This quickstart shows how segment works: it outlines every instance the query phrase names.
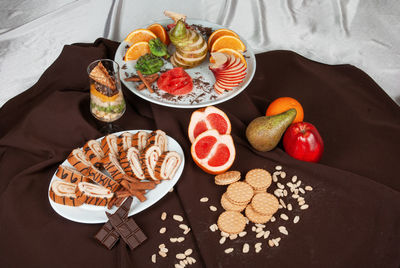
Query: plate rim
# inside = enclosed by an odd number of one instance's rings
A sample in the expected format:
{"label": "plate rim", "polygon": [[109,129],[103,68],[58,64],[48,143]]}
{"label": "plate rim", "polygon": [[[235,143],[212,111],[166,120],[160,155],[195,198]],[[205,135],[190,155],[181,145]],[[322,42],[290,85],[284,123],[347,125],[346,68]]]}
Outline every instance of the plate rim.
{"label": "plate rim", "polygon": [[[238,34],[240,38],[244,43],[246,45],[246,49],[250,55],[250,58],[255,62],[252,65],[252,71],[249,76],[246,82],[241,85],[240,88],[231,94],[224,98],[221,98],[217,100],[207,101],[206,103],[188,104],[170,103],[161,101],[142,94],[136,90],[131,89],[131,85],[127,82],[122,79],[121,80],[127,89],[139,97],[147,101],[163,106],[174,108],[190,109],[195,108],[200,108],[208,106],[222,103],[232,99],[241,93],[246,89],[253,79],[256,71],[256,60],[255,55],[253,50],[246,40]],[[211,27],[216,29],[220,29],[225,27],[225,26],[204,20],[198,19],[187,19],[188,24],[207,24],[207,27]],[[114,56],[114,60],[119,64],[117,60],[117,56],[126,45],[127,43],[123,40],[122,40]],[[163,24],[167,24],[172,21],[168,19],[158,20],[151,21],[151,24],[156,23]],[[147,26],[143,25],[136,29],[143,28],[147,28],[148,24]]]}
{"label": "plate rim", "polygon": [[[100,220],[96,219],[92,220],[83,220],[74,218],[59,211],[61,208],[72,209],[82,209],[82,206],[74,207],[62,205],[55,202],[51,199],[49,193],[53,180],[62,180],[56,176],[57,170],[52,174],[53,175],[49,183],[47,194],[50,205],[55,212],[62,217],[71,221],[79,223],[88,224],[96,224],[103,223],[107,222],[107,217],[104,212],[108,212],[113,213],[117,210],[116,206],[109,210],[107,207],[101,207],[84,204],[82,205],[90,209],[84,210],[88,212],[92,211],[103,211],[105,216],[104,220]],[[170,189],[172,189],[180,179],[182,175],[184,169],[185,163],[185,157],[184,152],[182,147],[175,139],[168,135],[166,135],[168,140],[169,139],[175,142],[179,150],[175,150],[181,155],[182,159],[181,163],[177,171],[174,176],[171,180],[165,180],[165,182],[170,182]],[[135,215],[149,208],[160,201],[162,199],[170,192],[168,190],[160,196],[157,200],[142,208],[136,211],[133,210],[133,206],[135,205],[135,202],[132,203],[127,217]],[[136,129],[138,130],[125,130],[117,132],[111,134],[117,135],[117,136],[125,132],[129,132],[134,134],[140,131],[145,131],[149,133],[154,130]],[[60,164],[57,167],[66,163],[71,166],[66,157],[65,160]],[[106,136],[104,135],[94,140],[100,140]],[[145,202],[150,201],[147,199]]]}

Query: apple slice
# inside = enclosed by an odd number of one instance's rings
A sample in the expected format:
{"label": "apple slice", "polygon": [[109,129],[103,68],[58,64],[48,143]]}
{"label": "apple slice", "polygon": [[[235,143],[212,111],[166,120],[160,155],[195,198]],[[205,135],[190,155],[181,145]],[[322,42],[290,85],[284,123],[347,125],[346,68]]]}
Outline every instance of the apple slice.
{"label": "apple slice", "polygon": [[224,88],[220,87],[217,83],[217,81],[214,85],[214,89],[218,94],[222,94],[225,90]]}
{"label": "apple slice", "polygon": [[216,82],[215,84],[215,88],[216,86],[219,90],[220,91],[224,92],[225,90],[230,91],[231,88],[230,87],[222,86],[220,83]]}
{"label": "apple slice", "polygon": [[216,82],[219,87],[224,89],[225,90],[230,91],[234,88],[238,86],[239,85],[225,85],[222,83],[218,81]]}
{"label": "apple slice", "polygon": [[229,64],[231,60],[228,56],[227,54],[219,52],[214,52],[212,53],[211,54],[211,59],[215,60],[213,61],[215,62],[210,62],[209,68],[212,69],[216,70],[219,69],[225,69]]}

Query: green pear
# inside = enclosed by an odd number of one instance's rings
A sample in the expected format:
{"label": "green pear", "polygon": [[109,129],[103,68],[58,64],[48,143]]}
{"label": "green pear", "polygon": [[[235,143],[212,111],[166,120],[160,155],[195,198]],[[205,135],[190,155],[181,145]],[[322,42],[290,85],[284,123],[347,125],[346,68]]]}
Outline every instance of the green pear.
{"label": "green pear", "polygon": [[246,136],[248,140],[254,149],[264,152],[272,150],[276,147],[285,131],[293,121],[297,114],[296,109],[292,108],[285,112],[276,115],[268,116],[262,116],[255,119],[247,126],[246,132]]}

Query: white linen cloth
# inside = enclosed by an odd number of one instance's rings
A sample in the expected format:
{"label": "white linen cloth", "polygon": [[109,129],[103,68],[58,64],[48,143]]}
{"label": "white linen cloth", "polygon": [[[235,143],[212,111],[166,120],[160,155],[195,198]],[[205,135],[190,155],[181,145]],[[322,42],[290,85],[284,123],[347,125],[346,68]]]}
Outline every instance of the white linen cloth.
{"label": "white linen cloth", "polygon": [[352,0],[278,0],[170,0],[166,1],[160,0],[139,1],[135,0],[2,0],[0,4],[0,107],[11,98],[27,89],[35,83],[43,72],[57,57],[65,44],[71,44],[77,42],[92,42],[99,37],[103,37],[118,41],[123,40],[129,32],[137,28],[165,18],[162,11],[169,10],[186,14],[188,18],[205,20],[222,25],[235,31],[246,39],[256,53],[279,49],[292,50],[310,59],[329,64],[352,64],[369,74],[385,91],[392,99],[400,105],[400,1]]}

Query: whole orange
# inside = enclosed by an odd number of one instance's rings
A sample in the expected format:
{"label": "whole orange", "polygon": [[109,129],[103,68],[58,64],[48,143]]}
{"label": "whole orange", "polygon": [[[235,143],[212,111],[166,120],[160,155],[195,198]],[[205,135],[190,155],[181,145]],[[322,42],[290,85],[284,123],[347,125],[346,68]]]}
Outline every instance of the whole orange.
{"label": "whole orange", "polygon": [[296,109],[297,114],[293,122],[291,123],[302,122],[304,118],[304,113],[302,105],[295,99],[290,97],[280,97],[272,102],[268,107],[266,112],[266,116],[269,116],[279,114],[288,110],[292,108]]}

